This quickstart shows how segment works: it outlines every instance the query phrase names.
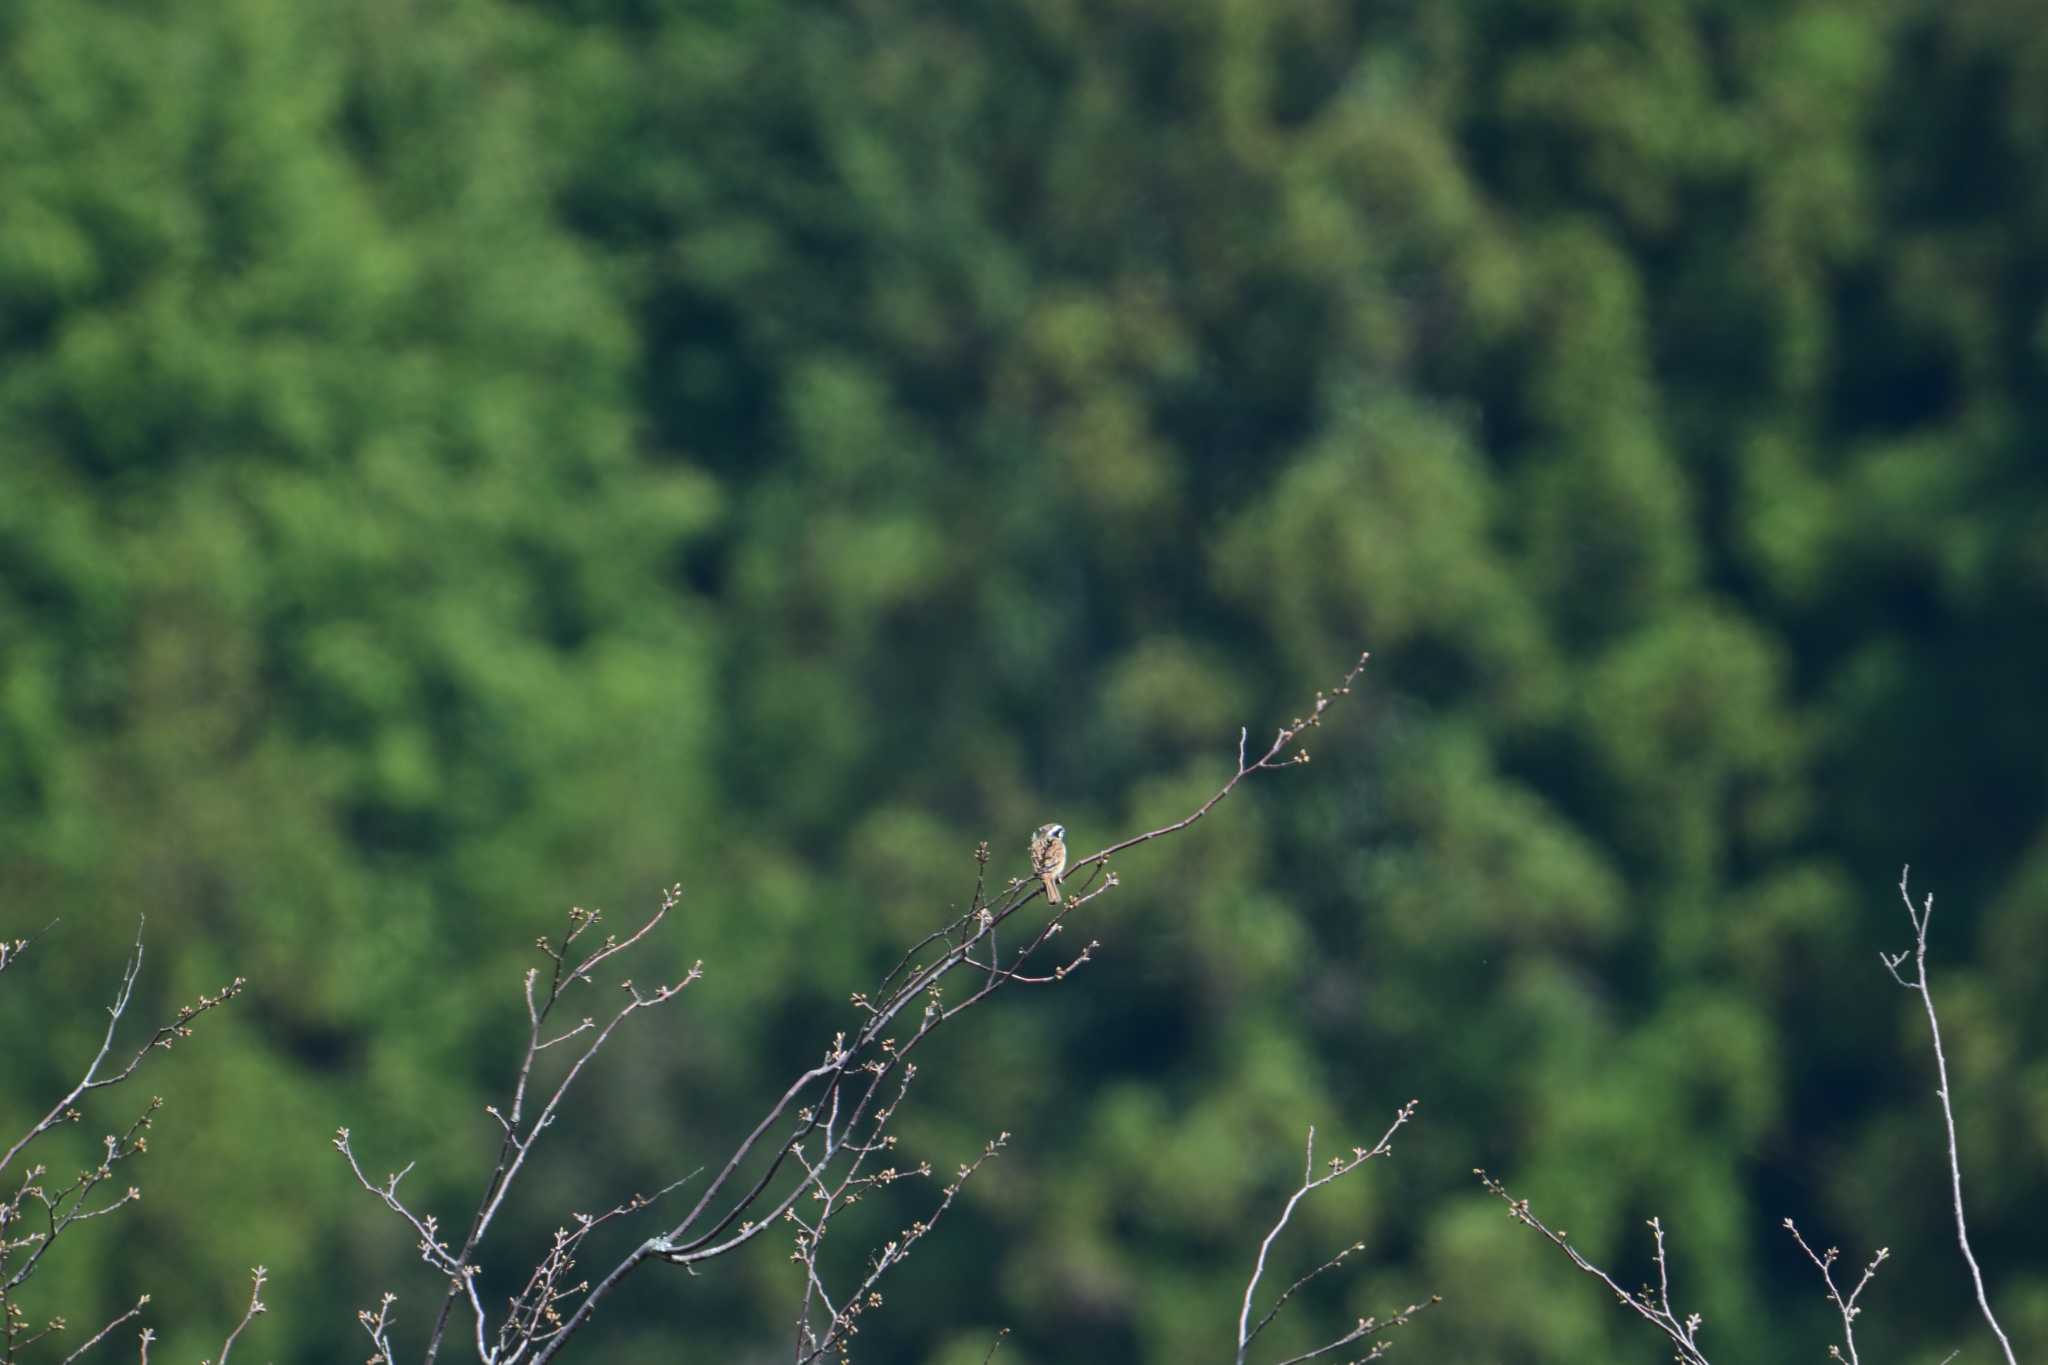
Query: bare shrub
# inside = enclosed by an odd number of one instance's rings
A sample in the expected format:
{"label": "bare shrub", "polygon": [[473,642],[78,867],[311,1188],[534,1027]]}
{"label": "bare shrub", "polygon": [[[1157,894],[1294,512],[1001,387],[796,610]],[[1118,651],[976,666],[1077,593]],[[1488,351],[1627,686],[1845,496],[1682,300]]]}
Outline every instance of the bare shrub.
{"label": "bare shrub", "polygon": [[[16,1365],[28,1348],[68,1328],[64,1316],[36,1319],[22,1302],[22,1292],[57,1245],[81,1225],[113,1215],[142,1198],[141,1186],[116,1182],[116,1171],[148,1151],[148,1133],[164,1100],[153,1096],[127,1126],[100,1138],[98,1160],[61,1185],[43,1160],[28,1161],[29,1152],[57,1129],[84,1123],[90,1097],[131,1080],[152,1056],[194,1035],[193,1022],[238,995],[246,983],[239,977],[220,990],[179,1008],[169,1022],[159,1025],[130,1051],[116,1045],[144,963],[143,925],[138,921],[136,939],[107,1012],[109,1017],[101,1043],[75,1083],[40,1118],[0,1154],[0,1365]],[[63,1358],[66,1365],[85,1356],[119,1328],[141,1316],[150,1299],[145,1295]],[[266,1273],[260,1266],[252,1272],[253,1286],[248,1310],[222,1346],[216,1365],[225,1365],[240,1331],[264,1308],[260,1295]],[[40,936],[0,941],[0,973],[17,965]],[[139,1334],[140,1359],[146,1363],[155,1334],[145,1327]]]}

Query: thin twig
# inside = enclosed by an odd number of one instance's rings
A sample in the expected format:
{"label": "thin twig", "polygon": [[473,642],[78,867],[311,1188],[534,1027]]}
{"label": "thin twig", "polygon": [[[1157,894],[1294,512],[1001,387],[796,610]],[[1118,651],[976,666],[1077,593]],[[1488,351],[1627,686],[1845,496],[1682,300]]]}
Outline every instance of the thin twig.
{"label": "thin twig", "polygon": [[133,1307],[109,1322],[97,1333],[64,1358],[61,1365],[72,1365],[119,1327],[137,1317],[150,1300],[150,1295],[142,1295]]}
{"label": "thin twig", "polygon": [[252,1288],[248,1306],[242,1318],[229,1334],[216,1361],[211,1365],[228,1365],[230,1355],[236,1341],[244,1330],[255,1317],[267,1311],[267,1306],[262,1301],[260,1296],[267,1279],[267,1269],[260,1265],[252,1269]]}
{"label": "thin twig", "polygon": [[[1432,1296],[1429,1300],[1411,1304],[1386,1318],[1370,1317],[1358,1319],[1354,1328],[1327,1344],[1281,1361],[1277,1365],[1296,1365],[1325,1355],[1354,1343],[1375,1331],[1405,1326],[1414,1315],[1441,1302],[1440,1296]],[[1353,1359],[1348,1365],[1364,1365],[1384,1358],[1393,1343],[1383,1340],[1374,1342],[1365,1355]]]}
{"label": "thin twig", "polygon": [[58,921],[53,918],[43,929],[25,937],[8,940],[0,940],[0,973],[8,968],[18,962],[25,951],[36,941],[48,933]]}
{"label": "thin twig", "polygon": [[1178,832],[1194,824],[1228,796],[1243,778],[1256,771],[1277,769],[1291,763],[1309,762],[1307,751],[1296,751],[1283,764],[1274,761],[1306,730],[1320,725],[1324,714],[1334,697],[1347,695],[1370,659],[1370,653],[1362,653],[1357,662],[1330,694],[1318,692],[1310,716],[1298,718],[1278,731],[1275,741],[1261,757],[1248,763],[1246,756],[1248,731],[1240,729],[1237,772],[1218,791],[1193,812],[1180,820],[1115,843],[1094,854],[1071,863],[1062,880],[1075,874],[1080,868],[1104,862],[1113,855],[1140,844]]}
{"label": "thin twig", "polygon": [[1325,1273],[1339,1267],[1353,1255],[1363,1250],[1365,1244],[1361,1242],[1348,1245],[1328,1260],[1303,1275],[1280,1294],[1264,1316],[1251,1329],[1248,1340],[1255,1340],[1258,1335],[1280,1312],[1286,1303],[1302,1288]]}
{"label": "thin twig", "polygon": [[2013,1347],[1990,1306],[1982,1274],[1970,1244],[1966,1224],[1956,1125],[1952,1108],[1950,1084],[1938,1020],[1926,972],[1927,935],[1934,899],[1930,892],[1917,909],[1909,890],[1910,864],[1903,868],[1899,890],[1916,935],[1910,954],[1914,961],[1915,977],[1908,981],[1898,970],[1910,953],[1880,954],[1886,968],[1900,985],[1919,994],[1927,1017],[1938,1076],[1938,1095],[1946,1133],[1952,1189],[1952,1204],[1959,1248],[1971,1274],[1980,1311],[1999,1342],[2008,1365],[2017,1365]]}

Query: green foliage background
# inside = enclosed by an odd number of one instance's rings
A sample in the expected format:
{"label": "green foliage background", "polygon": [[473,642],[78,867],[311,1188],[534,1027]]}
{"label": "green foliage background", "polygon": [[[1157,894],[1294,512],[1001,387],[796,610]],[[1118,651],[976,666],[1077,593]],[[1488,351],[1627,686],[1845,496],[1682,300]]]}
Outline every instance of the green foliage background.
{"label": "green foliage background", "polygon": [[[595,1074],[486,1264],[529,1264],[555,1220],[708,1162],[846,1016],[845,994],[967,893],[977,839],[1016,865],[1031,826],[1058,817],[1082,848],[1188,808],[1225,773],[1239,724],[1276,725],[1366,646],[1376,661],[1308,769],[1257,785],[1185,838],[1127,859],[1096,964],[1055,993],[1015,994],[933,1049],[903,1126],[906,1151],[948,1169],[1000,1128],[1017,1135],[866,1323],[858,1357],[960,1365],[1008,1325],[1007,1363],[1221,1359],[1252,1248],[1297,1172],[1302,1129],[1367,1142],[1410,1095],[1426,1106],[1396,1156],[1315,1203],[1286,1241],[1286,1279],[1353,1238],[1369,1257],[1308,1301],[1277,1347],[1432,1290],[1447,1298],[1399,1347],[1423,1360],[1653,1360],[1659,1347],[1475,1188],[1485,1164],[1632,1284],[1647,1272],[1645,1217],[1673,1228],[1678,1293],[1723,1359],[1822,1358],[1830,1312],[1778,1221],[1847,1251],[1893,1248],[1860,1327],[1888,1360],[1989,1359],[1949,1230],[1923,1026],[1875,958],[1905,941],[1898,864],[1939,893],[1935,937],[1979,1251],[2023,1357],[2048,1349],[2048,953],[2048,651],[2048,29],[2025,1],[1017,0],[1013,2],[18,0],[0,12],[0,914],[10,935],[62,921],[0,991],[0,1115],[14,1131],[89,1053],[122,946],[147,912],[151,1009],[243,973],[251,993],[142,1084],[168,1096],[132,1216],[77,1232],[30,1300],[79,1324],[148,1289],[168,1359],[211,1354],[260,1260],[275,1278],[252,1348],[275,1360],[361,1359],[353,1309],[396,1287],[403,1340],[415,1340],[439,1292],[327,1146],[334,1127],[459,1222],[513,1061],[527,946],[574,902],[630,918],[677,880],[689,897],[654,965],[708,976]],[[694,1280],[646,1276],[581,1346],[580,1359],[782,1359],[795,1269],[774,1246]],[[124,1121],[141,1092],[106,1100],[78,1139]]]}

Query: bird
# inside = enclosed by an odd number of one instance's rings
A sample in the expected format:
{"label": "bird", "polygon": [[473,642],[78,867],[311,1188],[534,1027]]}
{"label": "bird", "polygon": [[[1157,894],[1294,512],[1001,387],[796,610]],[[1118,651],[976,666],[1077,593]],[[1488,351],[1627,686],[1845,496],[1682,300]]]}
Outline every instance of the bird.
{"label": "bird", "polygon": [[1033,874],[1044,886],[1049,904],[1058,905],[1061,901],[1057,883],[1067,866],[1067,850],[1065,842],[1065,827],[1057,823],[1049,823],[1038,828],[1031,838],[1029,847]]}

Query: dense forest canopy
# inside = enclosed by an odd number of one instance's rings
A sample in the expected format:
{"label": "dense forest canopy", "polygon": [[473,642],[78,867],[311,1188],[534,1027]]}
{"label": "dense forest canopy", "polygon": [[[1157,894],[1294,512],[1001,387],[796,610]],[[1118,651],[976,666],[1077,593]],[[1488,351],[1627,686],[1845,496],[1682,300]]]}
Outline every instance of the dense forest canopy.
{"label": "dense forest canopy", "polygon": [[[454,1217],[493,1139],[533,940],[575,903],[630,916],[684,885],[656,954],[707,977],[596,1074],[501,1238],[516,1263],[561,1217],[708,1159],[845,1011],[848,989],[968,897],[980,839],[1018,876],[1029,831],[1057,818],[1080,848],[1185,812],[1229,772],[1240,725],[1269,726],[1368,647],[1375,661],[1304,769],[1247,791],[1182,840],[1124,858],[1083,978],[995,1004],[971,1037],[938,1040],[902,1126],[906,1148],[948,1170],[1002,1129],[1015,1137],[863,1327],[857,1357],[966,1365],[1005,1327],[1008,1365],[1221,1356],[1255,1241],[1298,1176],[1305,1127],[1366,1143],[1411,1095],[1425,1104],[1396,1153],[1302,1212],[1288,1278],[1350,1239],[1369,1249],[1274,1330],[1290,1342],[1433,1291],[1447,1299],[1399,1348],[1440,1360],[1648,1360],[1657,1344],[1507,1218],[1468,1172],[1500,1171],[1631,1284],[1648,1270],[1643,1219],[1662,1216],[1688,1296],[1725,1359],[1820,1358],[1833,1316],[1779,1220],[1859,1256],[1891,1247],[1860,1330],[1892,1360],[1988,1359],[1954,1247],[1922,1022],[1875,959],[1904,945],[1898,866],[1941,899],[1934,944],[1979,1252],[2023,1357],[2048,1345],[2048,953],[2048,635],[2048,24],[2023,0],[1573,0],[1035,0],[989,3],[13,0],[0,33],[0,933],[49,932],[0,995],[0,1119],[18,1129],[96,1046],[104,990],[146,912],[153,1007],[247,976],[210,1036],[163,1059],[144,1201],[38,1273],[37,1310],[99,1321],[147,1290],[168,1358],[208,1353],[267,1264],[266,1360],[360,1359],[355,1310],[398,1288],[401,1334],[421,1329],[440,1290],[328,1147],[335,1127]],[[638,1282],[573,1355],[779,1360],[795,1279],[776,1245],[740,1265]],[[89,1115],[75,1160],[127,1112]]]}

